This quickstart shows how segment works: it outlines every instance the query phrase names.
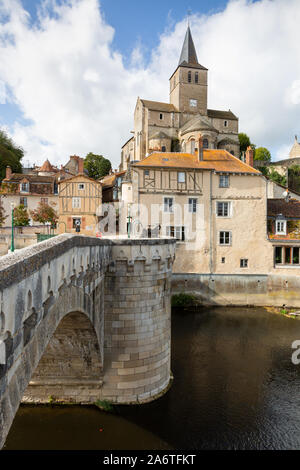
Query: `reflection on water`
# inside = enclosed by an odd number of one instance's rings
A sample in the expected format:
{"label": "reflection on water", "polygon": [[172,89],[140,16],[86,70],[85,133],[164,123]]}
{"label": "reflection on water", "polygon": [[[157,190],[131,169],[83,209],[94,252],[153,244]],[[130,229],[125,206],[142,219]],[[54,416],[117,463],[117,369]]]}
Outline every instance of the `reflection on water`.
{"label": "reflection on water", "polygon": [[93,408],[68,407],[62,408],[33,408],[21,407],[16,417],[6,443],[6,449],[166,449],[300,449],[300,367],[291,363],[291,343],[300,338],[300,321],[268,313],[262,309],[232,308],[216,308],[194,313],[174,314],[172,320],[172,369],[174,376],[173,386],[165,396],[153,403],[141,406],[127,407],[118,407],[115,415],[106,414]]}

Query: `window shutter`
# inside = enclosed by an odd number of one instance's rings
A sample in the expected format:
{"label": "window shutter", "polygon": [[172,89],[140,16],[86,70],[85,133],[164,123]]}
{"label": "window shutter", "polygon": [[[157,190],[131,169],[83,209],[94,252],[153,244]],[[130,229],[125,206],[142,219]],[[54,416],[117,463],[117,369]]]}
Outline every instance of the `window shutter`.
{"label": "window shutter", "polygon": [[82,217],[82,229],[84,230],[86,227],[86,218],[84,217]]}
{"label": "window shutter", "polygon": [[67,227],[68,229],[72,229],[72,218],[70,217],[68,217],[67,223]]}

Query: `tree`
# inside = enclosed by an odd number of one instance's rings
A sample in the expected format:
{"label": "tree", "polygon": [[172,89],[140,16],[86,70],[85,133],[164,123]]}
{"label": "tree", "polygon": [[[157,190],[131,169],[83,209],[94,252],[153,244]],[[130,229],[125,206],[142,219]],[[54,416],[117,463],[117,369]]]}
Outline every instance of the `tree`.
{"label": "tree", "polygon": [[94,179],[96,180],[100,179],[109,174],[109,173],[111,169],[111,162],[107,159],[105,158],[101,155],[97,155],[90,152],[86,157],[85,160],[84,165],[85,169],[87,169],[89,177]]}
{"label": "tree", "polygon": [[5,213],[1,198],[0,199],[0,227],[2,227],[4,223],[6,218],[7,218],[7,214],[6,216]]}
{"label": "tree", "polygon": [[252,145],[250,139],[247,134],[243,133],[239,133],[238,137],[239,137],[240,146],[240,150],[241,152],[245,152],[246,151],[248,147]]}
{"label": "tree", "polygon": [[27,209],[24,207],[25,206],[21,204],[15,208],[14,209],[14,225],[20,227],[29,226],[30,222],[30,220]]}
{"label": "tree", "polygon": [[259,160],[269,162],[271,161],[271,154],[269,150],[268,149],[263,147],[260,147],[255,150],[255,154],[254,158],[255,160]]}
{"label": "tree", "polygon": [[12,140],[4,131],[0,130],[0,157],[1,155],[0,164],[0,182],[5,176],[7,166],[10,166],[13,172],[21,172],[22,170],[21,160],[24,155],[24,150],[16,145]]}
{"label": "tree", "polygon": [[261,167],[260,170],[262,174],[276,183],[286,187],[287,185],[287,180],[286,176],[281,175],[280,173],[273,168],[265,167]]}
{"label": "tree", "polygon": [[58,218],[58,216],[56,212],[52,206],[46,203],[42,202],[40,202],[36,210],[31,211],[31,214],[33,221],[38,222],[44,225],[49,222],[52,226],[55,226],[57,222]]}

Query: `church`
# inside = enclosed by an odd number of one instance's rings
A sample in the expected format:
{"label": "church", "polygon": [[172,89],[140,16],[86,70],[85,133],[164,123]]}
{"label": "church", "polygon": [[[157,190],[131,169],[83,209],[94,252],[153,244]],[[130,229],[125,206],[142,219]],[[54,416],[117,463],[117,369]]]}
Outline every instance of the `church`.
{"label": "church", "polygon": [[120,171],[126,171],[130,162],[143,160],[147,156],[154,152],[187,152],[193,154],[197,151],[197,141],[201,135],[204,149],[221,149],[226,150],[236,157],[240,158],[240,148],[238,134],[238,119],[232,111],[215,110],[207,108],[208,84],[208,69],[199,63],[190,28],[188,25],[178,65],[170,79],[170,98],[168,103],[145,100],[138,97],[134,115],[134,136],[126,142],[122,148]]}

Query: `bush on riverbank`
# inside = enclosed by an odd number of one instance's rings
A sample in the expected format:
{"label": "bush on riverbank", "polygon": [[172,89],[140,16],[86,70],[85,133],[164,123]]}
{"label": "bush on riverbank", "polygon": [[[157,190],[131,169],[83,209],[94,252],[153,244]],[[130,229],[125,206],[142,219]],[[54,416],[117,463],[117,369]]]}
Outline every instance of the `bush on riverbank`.
{"label": "bush on riverbank", "polygon": [[171,304],[172,308],[184,308],[193,307],[197,305],[197,301],[196,297],[190,294],[182,293],[178,294],[176,294],[172,296],[171,300]]}

